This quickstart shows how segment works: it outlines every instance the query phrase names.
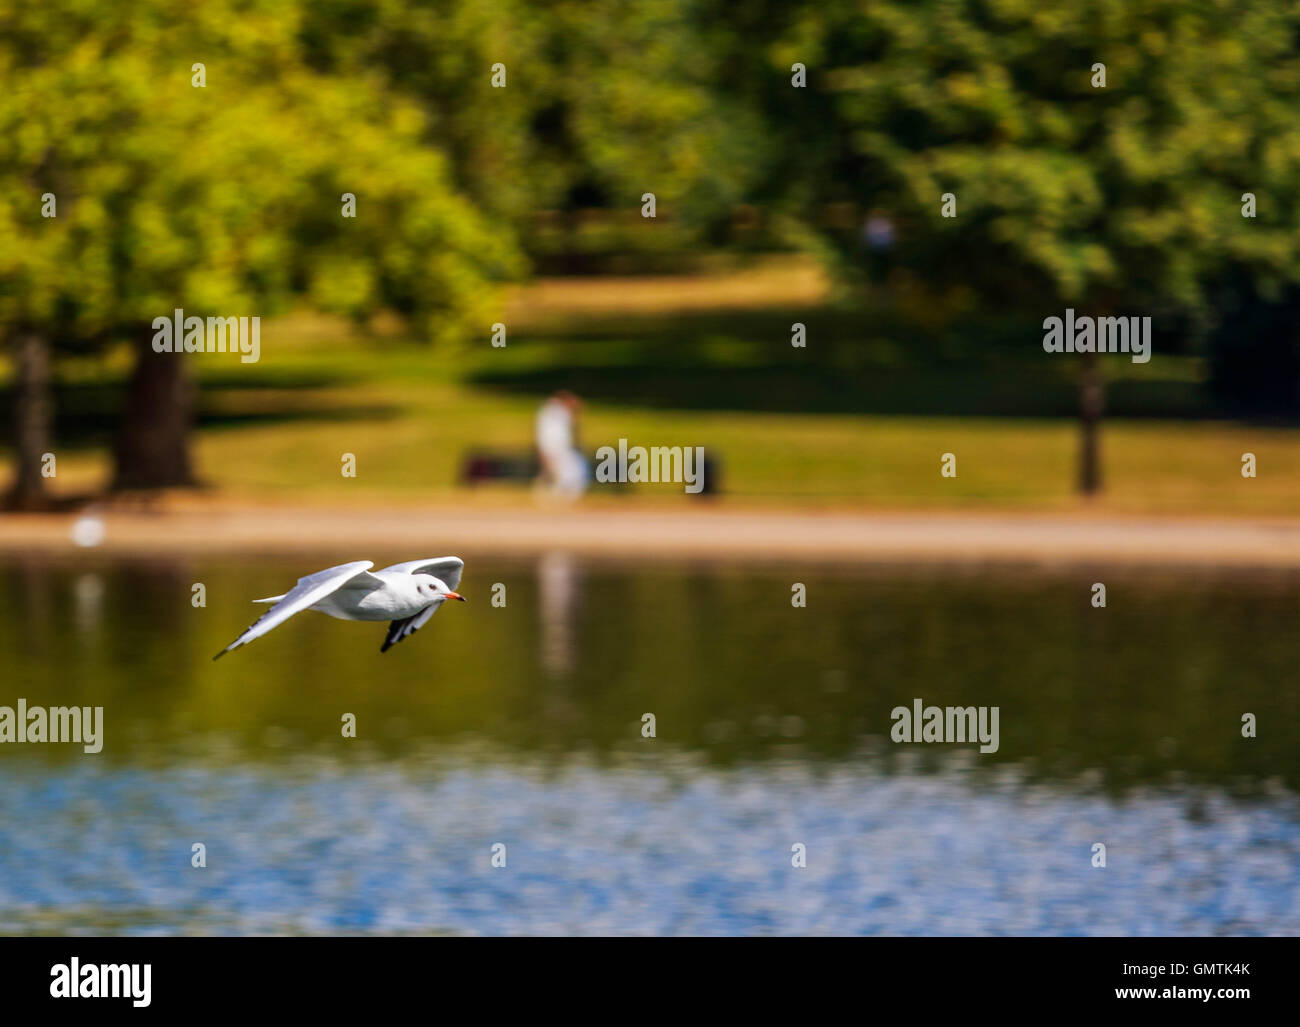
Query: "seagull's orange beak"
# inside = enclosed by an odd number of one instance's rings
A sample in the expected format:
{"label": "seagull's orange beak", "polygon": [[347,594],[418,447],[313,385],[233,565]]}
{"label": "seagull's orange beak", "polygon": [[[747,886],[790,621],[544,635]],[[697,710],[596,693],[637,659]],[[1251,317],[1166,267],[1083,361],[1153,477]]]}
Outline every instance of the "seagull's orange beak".
{"label": "seagull's orange beak", "polygon": [[466,598],[456,592],[448,592],[444,594],[446,598],[454,599],[462,602],[466,601]]}

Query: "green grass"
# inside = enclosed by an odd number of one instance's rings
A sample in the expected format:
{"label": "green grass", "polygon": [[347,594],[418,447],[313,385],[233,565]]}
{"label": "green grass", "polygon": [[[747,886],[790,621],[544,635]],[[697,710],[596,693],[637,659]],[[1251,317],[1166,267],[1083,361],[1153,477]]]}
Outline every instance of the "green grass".
{"label": "green grass", "polygon": [[[508,346],[495,350],[487,343],[441,353],[400,338],[364,339],[319,318],[300,317],[264,326],[261,363],[246,365],[225,354],[193,358],[202,387],[197,462],[204,480],[233,496],[288,502],[420,502],[454,494],[459,463],[470,448],[528,449],[537,402],[554,388],[570,388],[586,400],[581,436],[588,449],[626,437],[634,445],[706,445],[720,456],[728,498],[758,504],[895,507],[1074,508],[1076,368],[1071,358],[1043,354],[1038,326],[1010,320],[965,329],[961,337],[913,329],[890,317],[840,312],[819,300],[674,311],[669,288],[666,309],[626,316],[548,309],[546,316],[511,315]],[[1290,514],[1300,508],[1300,434],[1293,428],[1253,426],[1219,419],[1206,396],[1197,359],[1159,353],[1147,366],[1107,357],[1109,412],[1103,438],[1107,509],[1150,512]],[[107,449],[127,362],[121,354],[62,363],[60,368],[59,485],[64,490],[94,487],[107,474]],[[679,486],[636,489],[605,501],[681,504]],[[1257,454],[1259,478],[1240,478],[1241,455]],[[790,346],[790,324],[807,324],[807,349]],[[957,478],[939,476],[941,454],[957,455]],[[356,479],[339,474],[344,452],[357,456]],[[501,487],[489,495],[525,497],[526,489]],[[600,279],[590,290],[616,290],[618,279]]]}

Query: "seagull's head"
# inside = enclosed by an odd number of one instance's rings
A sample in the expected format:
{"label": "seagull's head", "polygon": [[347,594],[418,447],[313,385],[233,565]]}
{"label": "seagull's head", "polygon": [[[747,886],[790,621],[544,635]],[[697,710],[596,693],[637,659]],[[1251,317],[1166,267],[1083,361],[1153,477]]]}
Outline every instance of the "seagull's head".
{"label": "seagull's head", "polygon": [[438,598],[465,601],[465,597],[454,591],[450,590],[442,580],[434,576],[425,574],[416,574],[415,578],[418,592],[423,596],[431,600]]}

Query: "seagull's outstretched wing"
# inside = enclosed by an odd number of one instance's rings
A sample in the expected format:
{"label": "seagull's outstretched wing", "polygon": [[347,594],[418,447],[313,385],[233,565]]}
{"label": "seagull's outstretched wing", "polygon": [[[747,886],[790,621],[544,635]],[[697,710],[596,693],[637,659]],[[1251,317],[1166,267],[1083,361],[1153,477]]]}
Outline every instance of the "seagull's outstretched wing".
{"label": "seagull's outstretched wing", "polygon": [[308,608],[325,597],[357,579],[375,587],[382,587],[383,582],[367,572],[373,565],[373,561],[358,561],[326,569],[299,579],[297,585],[292,589],[270,610],[260,618],[233,642],[216,655],[214,659],[267,633],[295,614]]}
{"label": "seagull's outstretched wing", "polygon": [[464,565],[462,559],[452,556],[445,556],[408,561],[383,568],[376,573],[381,574],[387,572],[406,574],[425,573],[437,577],[445,583],[449,589],[455,591],[458,587]]}
{"label": "seagull's outstretched wing", "polygon": [[413,616],[404,619],[391,622],[386,637],[385,641],[381,647],[381,653],[386,652],[389,648],[415,632],[428,621],[445,600],[439,598],[432,604]]}

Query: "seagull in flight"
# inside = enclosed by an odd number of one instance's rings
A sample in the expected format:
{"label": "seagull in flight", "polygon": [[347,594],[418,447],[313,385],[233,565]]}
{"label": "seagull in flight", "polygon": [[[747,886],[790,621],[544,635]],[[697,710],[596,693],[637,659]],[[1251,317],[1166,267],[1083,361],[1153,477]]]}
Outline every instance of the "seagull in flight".
{"label": "seagull in flight", "polygon": [[341,619],[365,621],[391,621],[381,653],[422,627],[447,599],[466,601],[456,590],[463,570],[463,559],[452,556],[407,561],[372,572],[373,561],[357,561],[329,568],[299,579],[295,587],[285,594],[253,601],[277,604],[212,659],[217,660],[226,653],[264,635],[297,613],[310,609]]}

